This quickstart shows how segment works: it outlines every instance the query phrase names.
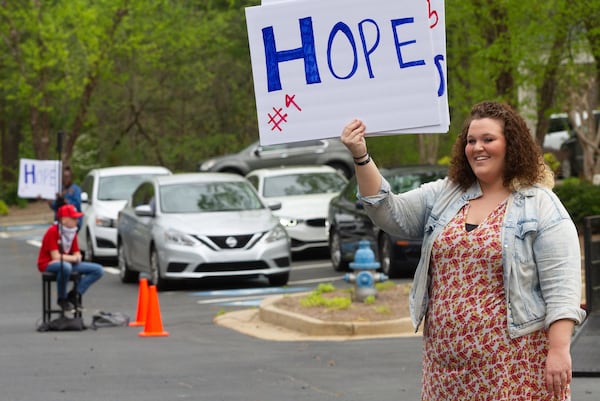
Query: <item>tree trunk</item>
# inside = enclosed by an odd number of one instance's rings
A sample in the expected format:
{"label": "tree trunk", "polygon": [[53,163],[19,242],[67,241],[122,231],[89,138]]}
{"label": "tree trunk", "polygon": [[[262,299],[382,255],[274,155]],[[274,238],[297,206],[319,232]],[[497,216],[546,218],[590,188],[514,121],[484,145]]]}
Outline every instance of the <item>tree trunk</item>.
{"label": "tree trunk", "polygon": [[555,100],[555,96],[558,82],[557,81],[558,73],[562,55],[567,45],[567,33],[565,29],[557,29],[546,65],[544,71],[542,84],[538,92],[536,107],[536,113],[537,121],[535,135],[536,141],[541,147],[549,127],[549,121],[548,110],[550,110]]}
{"label": "tree trunk", "polygon": [[63,163],[70,164],[75,144],[82,130],[87,115],[93,92],[96,88],[100,71],[100,66],[108,54],[110,48],[114,42],[114,37],[118,27],[128,13],[128,9],[118,9],[113,18],[113,23],[107,34],[107,41],[106,46],[98,59],[92,67],[88,75],[87,83],[84,88],[82,94],[78,110],[71,130],[67,133],[66,142],[62,158]]}

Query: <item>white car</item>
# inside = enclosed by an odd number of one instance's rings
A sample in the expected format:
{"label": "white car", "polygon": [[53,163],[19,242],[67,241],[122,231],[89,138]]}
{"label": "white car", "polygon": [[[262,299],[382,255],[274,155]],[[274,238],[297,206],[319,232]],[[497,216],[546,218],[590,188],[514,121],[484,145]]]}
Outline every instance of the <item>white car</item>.
{"label": "white car", "polygon": [[79,245],[86,261],[91,261],[97,258],[117,258],[117,239],[116,220],[119,212],[125,205],[131,194],[141,182],[153,176],[160,175],[168,175],[172,174],[167,168],[159,166],[121,166],[93,169],[87,174],[81,186],[82,194],[82,211],[84,215],[78,237]]}
{"label": "white car", "polygon": [[328,236],[326,225],[329,201],[337,195],[347,182],[346,178],[330,166],[303,166],[301,167],[291,167],[260,169],[252,171],[246,177],[258,191],[266,203],[281,202],[281,209],[272,212],[279,217],[281,223],[286,229],[291,240],[291,248],[293,252],[299,252],[314,248],[320,248],[324,249],[328,247]]}

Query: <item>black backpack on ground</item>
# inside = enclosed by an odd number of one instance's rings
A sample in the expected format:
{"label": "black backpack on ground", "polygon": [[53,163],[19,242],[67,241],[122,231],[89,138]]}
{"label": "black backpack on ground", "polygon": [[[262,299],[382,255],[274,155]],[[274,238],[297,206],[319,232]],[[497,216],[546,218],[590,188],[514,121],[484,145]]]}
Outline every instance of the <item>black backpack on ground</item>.
{"label": "black backpack on ground", "polygon": [[43,323],[38,326],[37,331],[41,332],[54,331],[79,331],[86,330],[87,328],[84,323],[82,317],[71,317],[61,316],[48,322]]}

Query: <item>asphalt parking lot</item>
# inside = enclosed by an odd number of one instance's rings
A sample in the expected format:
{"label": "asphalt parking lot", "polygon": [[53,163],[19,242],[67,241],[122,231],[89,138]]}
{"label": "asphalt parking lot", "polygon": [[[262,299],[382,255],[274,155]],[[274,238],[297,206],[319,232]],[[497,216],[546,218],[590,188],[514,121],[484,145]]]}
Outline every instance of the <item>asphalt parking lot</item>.
{"label": "asphalt parking lot", "polygon": [[[21,239],[0,238],[0,292],[3,306],[0,311],[0,329],[2,345],[0,349],[0,377],[1,399],[10,401],[109,400],[174,400],[178,399],[239,401],[322,400],[418,400],[420,396],[421,364],[421,341],[419,337],[369,339],[349,341],[272,341],[260,339],[214,324],[213,319],[224,307],[213,305],[199,305],[187,290],[160,293],[160,308],[167,337],[140,338],[140,328],[116,327],[78,332],[56,332],[38,333],[35,328],[41,317],[40,280],[35,265],[37,249]],[[89,320],[94,308],[136,314],[137,286],[120,284],[117,275],[106,274],[84,297],[85,315]],[[579,377],[574,379],[572,388],[573,400],[596,401],[600,398],[600,379]]]}

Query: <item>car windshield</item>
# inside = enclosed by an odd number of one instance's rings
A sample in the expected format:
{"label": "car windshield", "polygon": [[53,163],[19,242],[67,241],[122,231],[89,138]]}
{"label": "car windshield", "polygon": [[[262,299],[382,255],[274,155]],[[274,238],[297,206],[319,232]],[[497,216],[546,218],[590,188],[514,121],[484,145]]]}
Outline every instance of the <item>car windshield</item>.
{"label": "car windshield", "polygon": [[248,183],[242,182],[209,182],[207,183],[188,183],[165,185],[161,186],[160,193],[161,211],[164,213],[188,213],[211,212],[250,210],[262,209],[264,206],[253,189]]}
{"label": "car windshield", "polygon": [[121,175],[101,177],[99,180],[98,189],[98,200],[106,201],[117,200],[127,200],[140,183],[156,175],[154,174],[136,174],[132,175]]}
{"label": "car windshield", "polygon": [[419,187],[421,184],[445,177],[446,174],[441,172],[422,172],[420,173],[410,173],[386,174],[385,177],[390,184],[392,192],[397,193],[402,193]]}
{"label": "car windshield", "polygon": [[334,172],[330,173],[291,174],[269,177],[265,178],[263,194],[264,197],[276,197],[302,195],[330,193],[339,192],[346,182],[344,178]]}

